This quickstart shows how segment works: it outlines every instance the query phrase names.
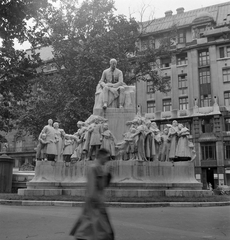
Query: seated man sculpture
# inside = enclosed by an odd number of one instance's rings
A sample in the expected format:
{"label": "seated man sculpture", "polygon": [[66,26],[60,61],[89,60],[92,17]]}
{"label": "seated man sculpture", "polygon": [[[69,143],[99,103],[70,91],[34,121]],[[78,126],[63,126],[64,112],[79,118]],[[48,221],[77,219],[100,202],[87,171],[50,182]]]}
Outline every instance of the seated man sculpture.
{"label": "seated man sculpture", "polygon": [[[117,107],[116,104],[115,100],[119,98],[119,108],[123,108],[128,97],[126,97],[125,90],[127,87],[125,83],[123,81],[123,75],[122,71],[117,68],[116,69],[117,64],[117,60],[115,59],[111,59],[110,62],[110,68],[107,69],[103,71],[101,79],[98,84],[97,87],[95,95],[96,95],[94,108],[101,108],[101,105],[104,110],[108,107]],[[130,101],[131,103],[131,98]]]}

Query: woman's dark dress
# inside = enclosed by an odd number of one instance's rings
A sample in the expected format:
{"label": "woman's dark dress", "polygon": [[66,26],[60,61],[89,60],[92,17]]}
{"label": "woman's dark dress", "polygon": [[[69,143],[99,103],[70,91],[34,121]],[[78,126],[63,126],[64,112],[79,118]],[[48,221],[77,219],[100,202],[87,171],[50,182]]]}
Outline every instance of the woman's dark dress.
{"label": "woman's dark dress", "polygon": [[108,215],[106,211],[104,200],[104,189],[109,185],[111,178],[110,173],[105,174],[101,166],[97,164],[92,164],[94,165],[89,166],[88,173],[88,180],[86,188],[86,201],[81,215],[75,224],[70,233],[70,235],[74,236],[78,239],[95,240],[114,240],[114,235],[112,227],[110,223]]}

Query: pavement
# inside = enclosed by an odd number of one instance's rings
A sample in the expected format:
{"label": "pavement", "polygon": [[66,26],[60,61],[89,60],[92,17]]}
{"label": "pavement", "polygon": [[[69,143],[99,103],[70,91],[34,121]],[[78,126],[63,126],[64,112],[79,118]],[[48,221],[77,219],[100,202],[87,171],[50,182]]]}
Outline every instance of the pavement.
{"label": "pavement", "polygon": [[[107,209],[115,234],[115,240],[205,240],[209,239],[224,240],[230,239],[230,206],[224,206],[219,207],[214,206],[212,207],[197,208],[185,207],[177,207],[137,208],[124,208],[110,207]],[[69,235],[70,230],[82,210],[79,206],[74,208],[59,206],[18,206],[0,205],[0,240],[22,240],[26,239],[39,240],[74,240]]]}
{"label": "pavement", "polygon": [[[230,206],[230,201],[225,201],[227,202],[140,202],[142,203],[136,202],[107,202],[106,205],[109,206],[113,207],[134,208],[141,208],[162,207],[202,207],[223,206]],[[83,206],[84,202],[66,201],[46,201],[38,200],[40,201],[32,200],[12,200],[0,199],[0,205],[6,205],[27,206],[52,206],[75,207],[79,207]]]}

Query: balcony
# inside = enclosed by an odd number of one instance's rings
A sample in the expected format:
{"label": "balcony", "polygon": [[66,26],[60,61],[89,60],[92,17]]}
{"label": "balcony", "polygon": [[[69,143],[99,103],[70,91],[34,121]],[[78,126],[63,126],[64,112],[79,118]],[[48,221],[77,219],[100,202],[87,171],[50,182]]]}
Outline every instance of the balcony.
{"label": "balcony", "polygon": [[230,30],[227,26],[225,27],[217,28],[213,29],[209,29],[204,31],[203,36],[207,36],[208,37],[216,35],[222,35],[224,33],[230,32]]}
{"label": "balcony", "polygon": [[29,152],[35,152],[36,150],[35,151],[36,145],[34,144],[30,145],[28,145],[17,147],[8,147],[6,151],[8,153],[14,153]]}

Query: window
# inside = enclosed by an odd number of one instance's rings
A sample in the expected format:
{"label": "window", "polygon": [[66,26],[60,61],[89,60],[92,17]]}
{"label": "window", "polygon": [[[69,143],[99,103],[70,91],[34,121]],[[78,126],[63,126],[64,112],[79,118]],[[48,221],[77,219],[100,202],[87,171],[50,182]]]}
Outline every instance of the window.
{"label": "window", "polygon": [[225,131],[230,131],[230,118],[226,118],[225,121]]}
{"label": "window", "polygon": [[230,91],[226,91],[225,93],[224,91],[224,102],[225,106],[230,106]]}
{"label": "window", "polygon": [[141,48],[142,52],[143,50],[147,50],[149,43],[148,39],[143,39],[141,43]]}
{"label": "window", "polygon": [[213,119],[209,117],[205,117],[207,118],[203,118],[201,121],[201,127],[202,133],[209,133],[213,132]]}
{"label": "window", "polygon": [[230,47],[229,45],[226,49],[227,55],[227,57],[230,57]]}
{"label": "window", "polygon": [[209,51],[207,50],[202,50],[204,51],[200,51],[198,52],[199,60],[199,66],[202,66],[209,65]]}
{"label": "window", "polygon": [[188,109],[188,97],[183,97],[185,98],[179,98],[179,110],[184,110]]}
{"label": "window", "polygon": [[202,37],[206,29],[206,26],[200,26],[202,27],[198,27],[199,31],[200,38],[201,37]]}
{"label": "window", "polygon": [[206,94],[208,95],[200,95],[200,106],[203,107],[207,107],[211,106],[211,102],[212,98],[211,100],[211,94]]}
{"label": "window", "polygon": [[187,94],[187,86],[188,82],[187,81],[187,74],[180,74],[182,75],[178,75],[178,83],[179,95],[183,95]]}
{"label": "window", "polygon": [[184,31],[180,31],[178,34],[178,43],[185,43],[186,41],[186,36]]}
{"label": "window", "polygon": [[224,47],[220,47],[219,50],[219,52],[220,58],[224,58],[225,56],[224,51],[225,53],[225,48]]}
{"label": "window", "polygon": [[167,97],[168,96],[169,97],[171,93],[171,77],[169,76],[166,76],[162,77],[163,82],[167,82],[168,84],[168,86],[166,86],[165,91],[163,94],[163,97]]}
{"label": "window", "polygon": [[184,53],[177,56],[177,65],[183,65],[188,63],[187,53]]}
{"label": "window", "polygon": [[209,68],[203,68],[199,70],[199,80],[200,84],[203,84],[210,83],[210,72]]}
{"label": "window", "polygon": [[179,89],[186,88],[187,88],[187,74],[182,74],[184,75],[179,75],[178,78],[178,87]]}
{"label": "window", "polygon": [[202,156],[202,160],[216,160],[216,144],[214,143],[201,143],[201,150]]}
{"label": "window", "polygon": [[225,158],[226,159],[230,159],[230,142],[225,142],[224,144]]}
{"label": "window", "polygon": [[154,81],[148,80],[147,83],[147,93],[154,93],[153,82]]}
{"label": "window", "polygon": [[222,72],[223,78],[223,82],[230,82],[230,68],[226,69],[223,69]]}
{"label": "window", "polygon": [[221,58],[230,57],[230,46],[226,46],[224,47],[220,47],[219,50],[219,57]]}
{"label": "window", "polygon": [[161,68],[164,68],[172,66],[171,65],[171,58],[162,58],[161,61]]}
{"label": "window", "polygon": [[155,111],[155,101],[148,101],[147,104],[147,113],[154,113]]}
{"label": "window", "polygon": [[154,37],[150,37],[149,40],[149,45],[151,49],[155,49],[155,41]]}
{"label": "window", "polygon": [[163,102],[163,109],[164,113],[166,111],[171,111],[172,109],[171,99],[164,99]]}

